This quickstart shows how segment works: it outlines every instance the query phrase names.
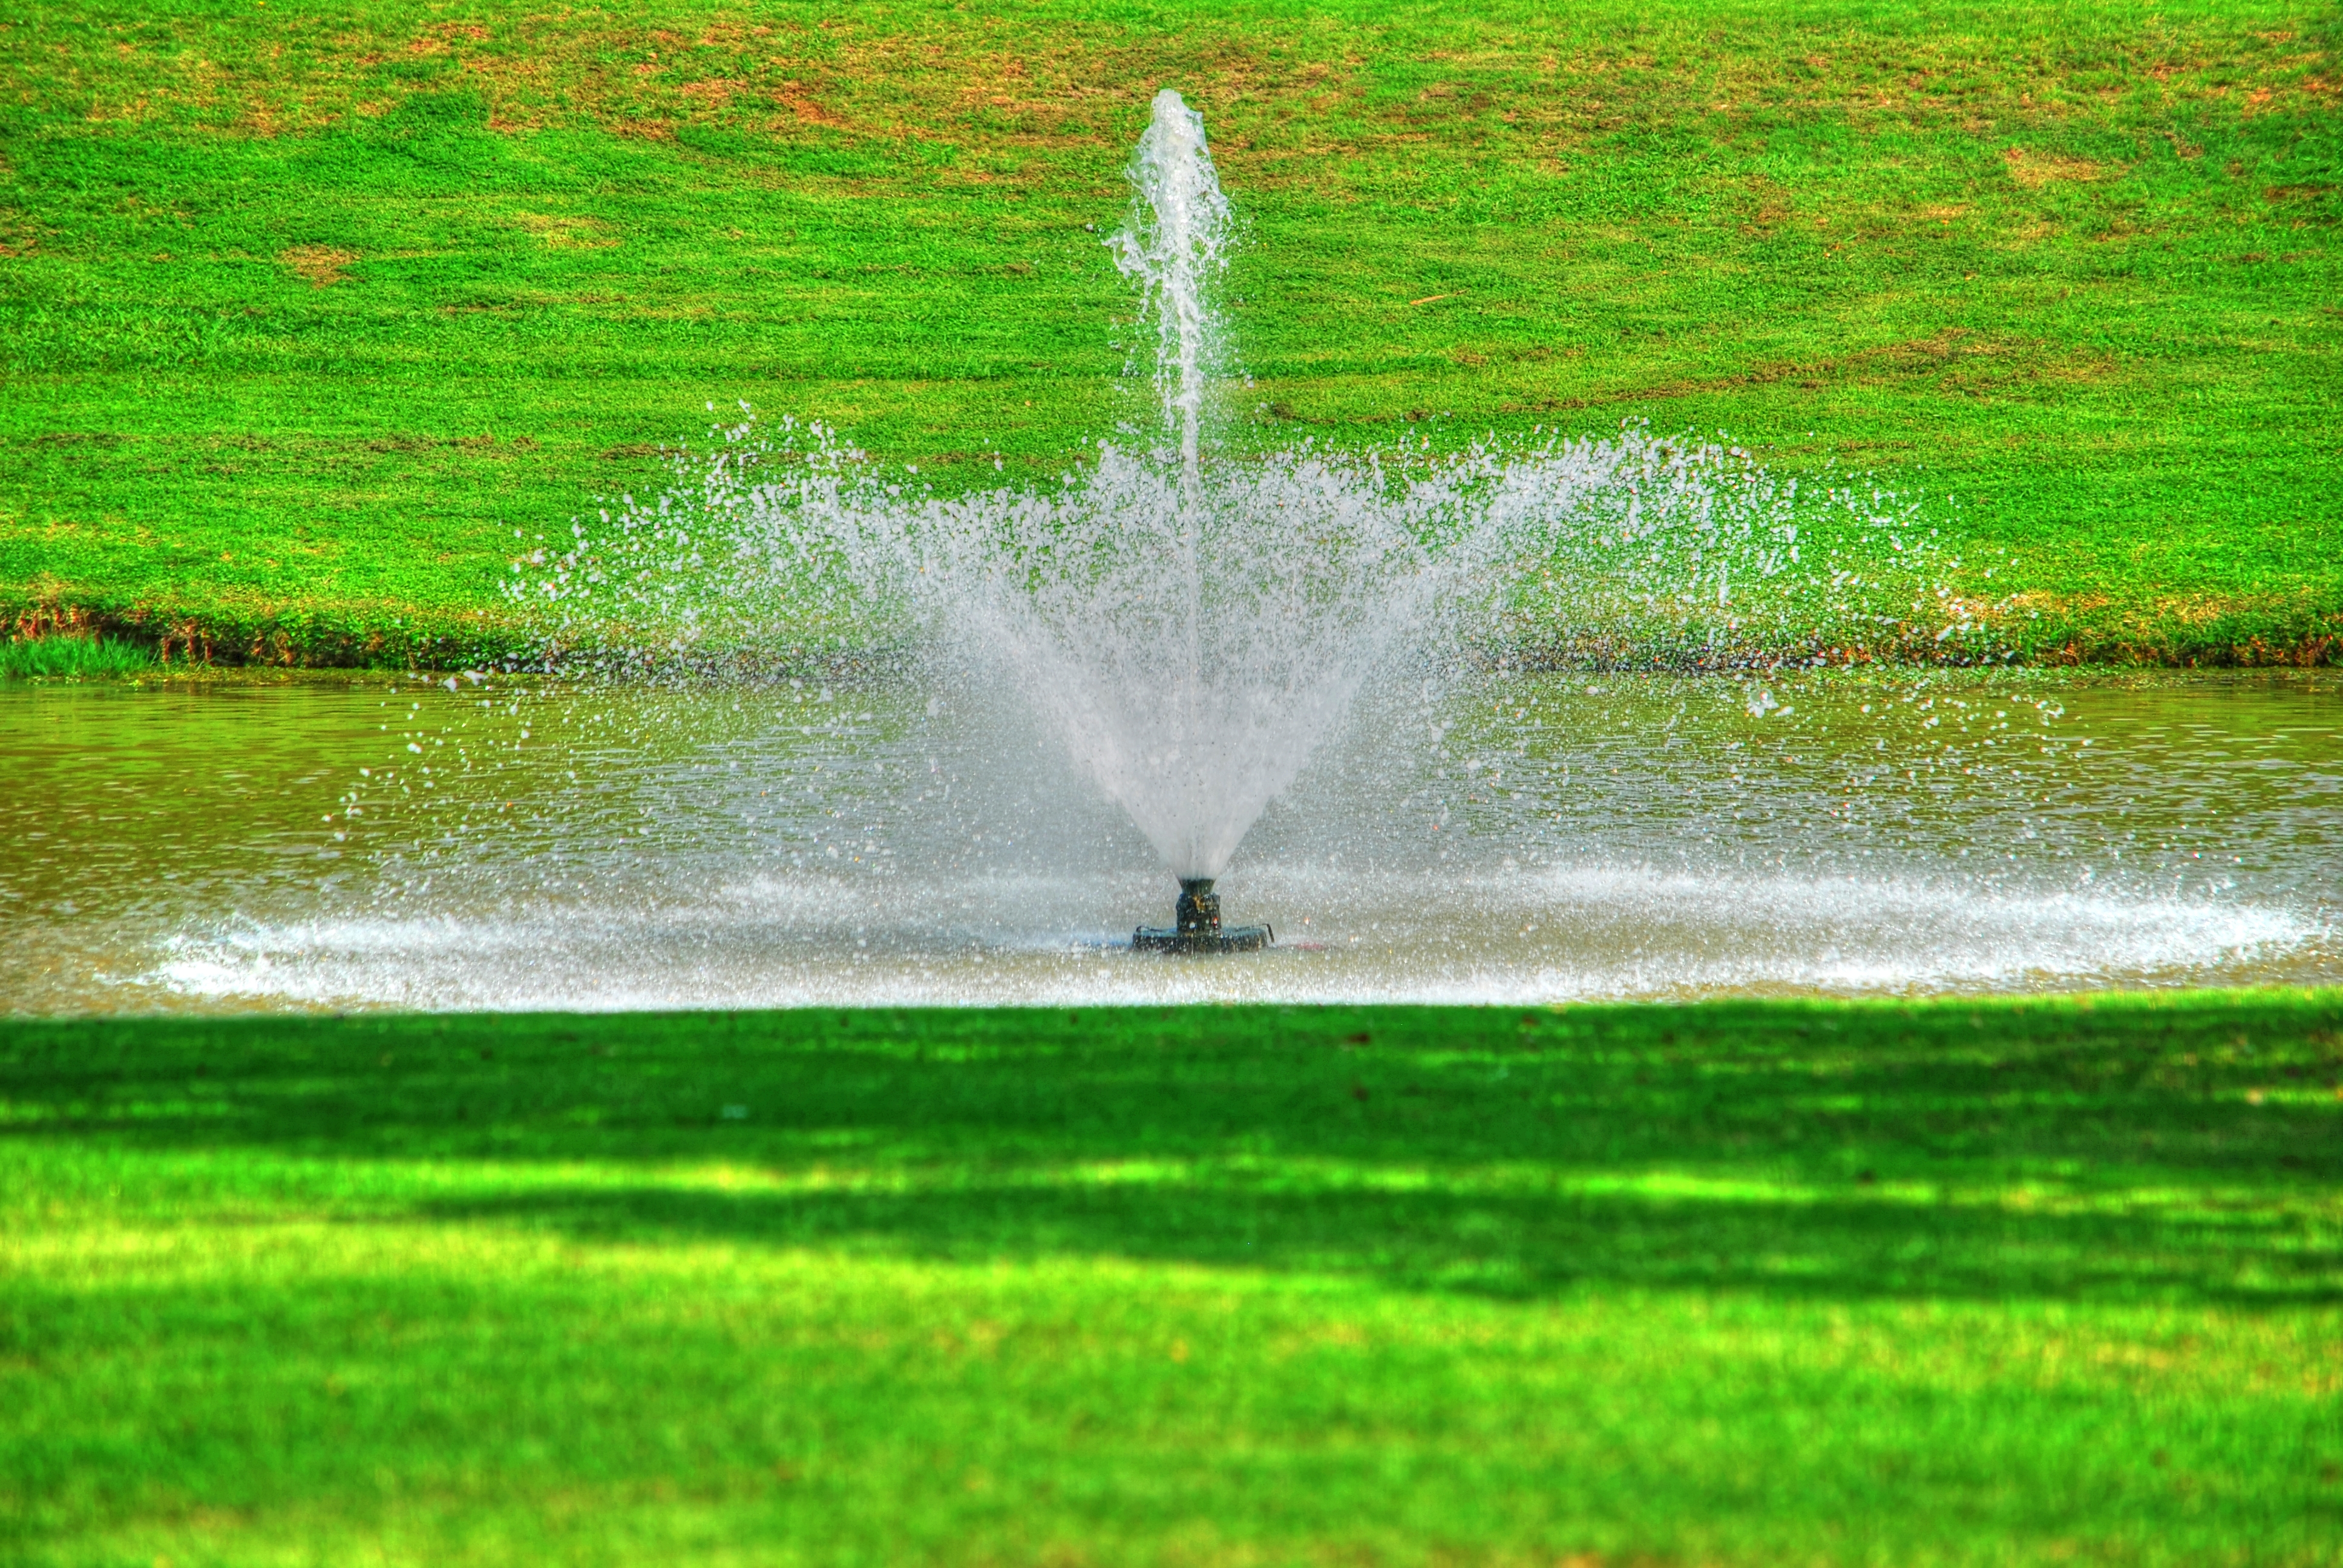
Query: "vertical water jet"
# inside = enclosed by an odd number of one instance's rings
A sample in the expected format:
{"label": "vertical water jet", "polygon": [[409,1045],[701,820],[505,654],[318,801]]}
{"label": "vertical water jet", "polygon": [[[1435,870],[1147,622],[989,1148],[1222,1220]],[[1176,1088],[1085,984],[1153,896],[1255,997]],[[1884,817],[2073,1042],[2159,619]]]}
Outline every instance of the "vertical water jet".
{"label": "vertical water jet", "polygon": [[[1232,213],[1212,161],[1202,119],[1173,89],[1165,88],[1152,101],[1151,117],[1126,173],[1134,194],[1128,226],[1109,241],[1121,271],[1141,283],[1142,317],[1152,317],[1159,337],[1155,377],[1167,443],[1176,452],[1180,476],[1175,528],[1183,592],[1182,642],[1177,699],[1182,729],[1200,730],[1205,697],[1202,538],[1207,519],[1202,466],[1202,432],[1208,378],[1222,344],[1210,291],[1225,263]],[[1246,950],[1268,945],[1268,927],[1248,927],[1223,937],[1212,877],[1182,874],[1172,929],[1141,928],[1133,939],[1139,948],[1208,951]],[[1200,863],[1202,847],[1191,842],[1187,860]]]}

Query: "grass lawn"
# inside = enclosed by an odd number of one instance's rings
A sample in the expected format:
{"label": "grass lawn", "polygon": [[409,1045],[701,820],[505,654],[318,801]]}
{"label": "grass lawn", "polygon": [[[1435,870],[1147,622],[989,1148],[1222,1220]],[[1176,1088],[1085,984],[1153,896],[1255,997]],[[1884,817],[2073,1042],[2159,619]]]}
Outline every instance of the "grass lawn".
{"label": "grass lawn", "polygon": [[988,442],[1023,477],[1055,473],[1126,411],[1111,394],[1131,307],[1099,241],[1124,208],[1121,167],[1155,87],[1175,85],[1203,110],[1251,240],[1232,280],[1256,437],[1367,441],[1417,416],[1451,438],[1534,426],[1724,429],[1797,473],[1878,474],[1962,543],[1966,591],[2016,598],[2009,637],[2036,657],[2332,658],[2343,623],[2342,12],[2305,0],[1955,6],[1903,0],[1166,7],[1112,0],[829,7],[659,0],[615,10],[450,4],[32,1],[0,23],[0,607],[39,619],[209,638],[218,656],[325,661],[461,654],[501,635],[496,588],[513,557],[601,494],[657,483],[656,447],[699,433],[707,402],[832,417],[883,456],[989,481]]}
{"label": "grass lawn", "polygon": [[2334,1563],[2343,1527],[2343,992],[1508,1010],[1263,1009],[13,1022],[0,1027],[0,1556],[14,1563]]}

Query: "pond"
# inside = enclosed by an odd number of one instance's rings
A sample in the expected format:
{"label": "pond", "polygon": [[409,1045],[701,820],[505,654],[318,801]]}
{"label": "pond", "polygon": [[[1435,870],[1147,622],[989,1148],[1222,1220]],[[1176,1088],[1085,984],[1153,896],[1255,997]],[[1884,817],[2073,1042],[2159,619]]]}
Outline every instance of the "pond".
{"label": "pond", "polygon": [[1165,920],[1175,887],[1145,840],[1004,703],[911,679],[680,689],[578,685],[501,675],[25,684],[0,691],[0,1006],[19,1012],[280,1009],[517,1009],[1364,1000],[1524,1002],[1767,993],[1888,994],[2343,980],[2343,680],[2323,676],[2068,676],[1911,672],[1790,678],[1506,676],[1381,695],[1253,828],[1220,887],[1230,920],[1272,923],[1279,944],[1263,954],[1203,958],[1132,952],[1131,928]]}

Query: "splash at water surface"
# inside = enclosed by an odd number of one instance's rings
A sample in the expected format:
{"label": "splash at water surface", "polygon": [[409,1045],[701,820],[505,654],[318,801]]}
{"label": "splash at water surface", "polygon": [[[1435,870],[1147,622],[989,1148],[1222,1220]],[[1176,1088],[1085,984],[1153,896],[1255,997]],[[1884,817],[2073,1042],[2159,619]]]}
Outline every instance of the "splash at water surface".
{"label": "splash at water surface", "polygon": [[[1513,657],[1624,620],[1689,647],[1780,638],[1785,620],[1825,608],[1843,621],[1904,626],[1926,607],[1907,514],[1845,494],[1804,497],[1736,448],[1626,430],[1610,438],[1491,440],[1440,450],[1417,432],[1359,452],[1321,445],[1244,451],[1214,410],[1237,384],[1217,290],[1231,246],[1232,207],[1216,177],[1201,117],[1166,90],[1131,162],[1131,216],[1109,244],[1154,327],[1159,427],[1152,438],[1109,440],[1055,484],[940,494],[913,468],[880,465],[822,425],[735,426],[710,457],[683,459],[669,493],[604,516],[528,596],[555,619],[562,643],[701,652],[799,646],[819,637],[916,648],[948,686],[979,681],[1014,692],[1180,879],[1219,877],[1256,820],[1348,719],[1368,683],[1433,685],[1466,661]],[[1826,512],[1862,547],[1859,568],[1815,548],[1812,522]]]}

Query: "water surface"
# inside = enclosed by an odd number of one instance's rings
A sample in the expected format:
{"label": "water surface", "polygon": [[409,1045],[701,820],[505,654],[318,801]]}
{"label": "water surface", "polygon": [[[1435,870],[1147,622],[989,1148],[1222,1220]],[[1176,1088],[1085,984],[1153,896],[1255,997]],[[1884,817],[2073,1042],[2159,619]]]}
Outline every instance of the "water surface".
{"label": "water surface", "polygon": [[1131,927],[1167,918],[1173,886],[1142,838],[1006,706],[915,681],[669,690],[401,678],[21,685],[0,690],[0,1005],[32,1012],[265,1008],[566,1008],[1257,999],[1537,1000],[1754,993],[1907,993],[2343,980],[2343,682],[2326,677],[1909,675],[1778,679],[1491,677],[1433,696],[1384,690],[1258,824],[1221,886],[1231,919],[1272,922],[1282,945],[1269,954],[1200,960],[1130,952]]}

